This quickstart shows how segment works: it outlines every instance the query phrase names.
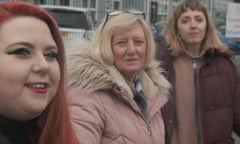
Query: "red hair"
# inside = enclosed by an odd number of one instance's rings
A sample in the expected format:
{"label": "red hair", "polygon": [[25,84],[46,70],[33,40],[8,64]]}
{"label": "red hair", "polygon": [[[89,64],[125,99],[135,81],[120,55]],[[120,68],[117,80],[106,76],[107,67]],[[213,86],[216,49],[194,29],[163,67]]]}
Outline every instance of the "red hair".
{"label": "red hair", "polygon": [[30,138],[34,144],[77,144],[77,140],[72,127],[69,114],[66,96],[66,69],[65,52],[63,42],[56,22],[51,15],[50,15],[44,10],[36,5],[28,3],[22,2],[0,2],[0,27],[3,22],[9,19],[20,16],[32,16],[41,20],[45,22],[48,26],[51,32],[52,36],[55,41],[58,48],[58,53],[57,60],[60,66],[60,70],[61,76],[58,90],[54,98],[45,111],[41,114],[36,122],[35,126],[30,128]]}

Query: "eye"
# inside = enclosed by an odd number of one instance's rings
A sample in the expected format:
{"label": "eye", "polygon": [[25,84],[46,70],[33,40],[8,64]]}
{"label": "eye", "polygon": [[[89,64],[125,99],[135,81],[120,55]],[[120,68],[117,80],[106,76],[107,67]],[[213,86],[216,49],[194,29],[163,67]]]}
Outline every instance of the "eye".
{"label": "eye", "polygon": [[186,19],[182,19],[180,22],[184,24],[185,24],[189,21]]}
{"label": "eye", "polygon": [[115,45],[120,46],[125,46],[127,43],[128,42],[124,40],[120,40],[118,41],[117,42],[116,40]]}
{"label": "eye", "polygon": [[135,41],[136,46],[137,45],[141,45],[145,43],[145,41],[143,40],[139,40],[141,39]]}
{"label": "eye", "polygon": [[202,22],[204,20],[201,18],[197,18],[197,22]]}
{"label": "eye", "polygon": [[23,56],[27,56],[31,54],[31,52],[26,48],[18,48],[10,52],[8,52],[8,54],[13,55]]}
{"label": "eye", "polygon": [[140,39],[135,41],[137,43],[145,43],[145,41]]}
{"label": "eye", "polygon": [[44,54],[44,56],[49,58],[52,59],[56,59],[58,56],[58,52],[54,50],[48,50],[50,51],[46,51]]}

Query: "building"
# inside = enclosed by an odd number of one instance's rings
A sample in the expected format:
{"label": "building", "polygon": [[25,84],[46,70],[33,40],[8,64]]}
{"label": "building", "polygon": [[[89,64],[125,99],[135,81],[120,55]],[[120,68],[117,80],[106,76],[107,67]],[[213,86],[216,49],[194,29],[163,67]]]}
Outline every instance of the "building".
{"label": "building", "polygon": [[153,23],[160,21],[161,23],[165,23],[163,22],[166,21],[166,17],[172,8],[179,0],[31,0],[29,1],[33,1],[38,4],[59,5],[67,5],[75,7],[87,8],[91,14],[92,15],[92,19],[96,22],[105,16],[107,12],[114,10],[121,9],[131,9],[140,10],[144,12],[146,16],[146,19]]}
{"label": "building", "polygon": [[[106,15],[107,12],[118,9],[135,9],[144,11],[146,15],[146,19],[153,23],[157,22],[162,23],[164,24],[166,20],[167,15],[171,12],[172,8],[181,0],[29,0],[27,1],[32,1],[39,4],[60,5],[67,5],[75,7],[88,8],[91,14],[94,21],[98,21],[99,20]],[[226,8],[226,3],[230,1],[235,1],[233,0],[199,0],[205,2],[209,9],[216,19],[216,23],[221,23],[220,20],[224,20],[223,17],[225,16]]]}

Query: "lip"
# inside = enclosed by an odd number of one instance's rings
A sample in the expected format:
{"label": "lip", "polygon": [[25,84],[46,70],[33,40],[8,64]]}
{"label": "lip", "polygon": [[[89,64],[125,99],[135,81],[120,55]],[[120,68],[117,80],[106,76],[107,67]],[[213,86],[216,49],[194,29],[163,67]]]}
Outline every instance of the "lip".
{"label": "lip", "polygon": [[139,59],[137,58],[127,58],[124,60],[129,61],[134,61]]}
{"label": "lip", "polygon": [[38,93],[45,93],[49,90],[48,89],[49,84],[44,82],[37,82],[33,83],[29,83],[25,84],[25,88],[26,87],[32,91]]}
{"label": "lip", "polygon": [[189,33],[189,36],[198,36],[200,34],[197,32],[193,32]]}

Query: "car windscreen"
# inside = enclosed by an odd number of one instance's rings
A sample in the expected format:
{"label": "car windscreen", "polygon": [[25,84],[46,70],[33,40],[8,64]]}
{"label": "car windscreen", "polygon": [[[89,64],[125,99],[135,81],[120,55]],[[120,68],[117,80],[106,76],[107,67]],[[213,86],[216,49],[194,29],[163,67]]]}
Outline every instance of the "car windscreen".
{"label": "car windscreen", "polygon": [[48,9],[53,16],[56,20],[58,24],[60,27],[71,28],[77,28],[82,29],[89,30],[91,29],[91,25],[88,22],[88,21],[87,17],[85,13],[80,11],[74,11],[58,9]]}

